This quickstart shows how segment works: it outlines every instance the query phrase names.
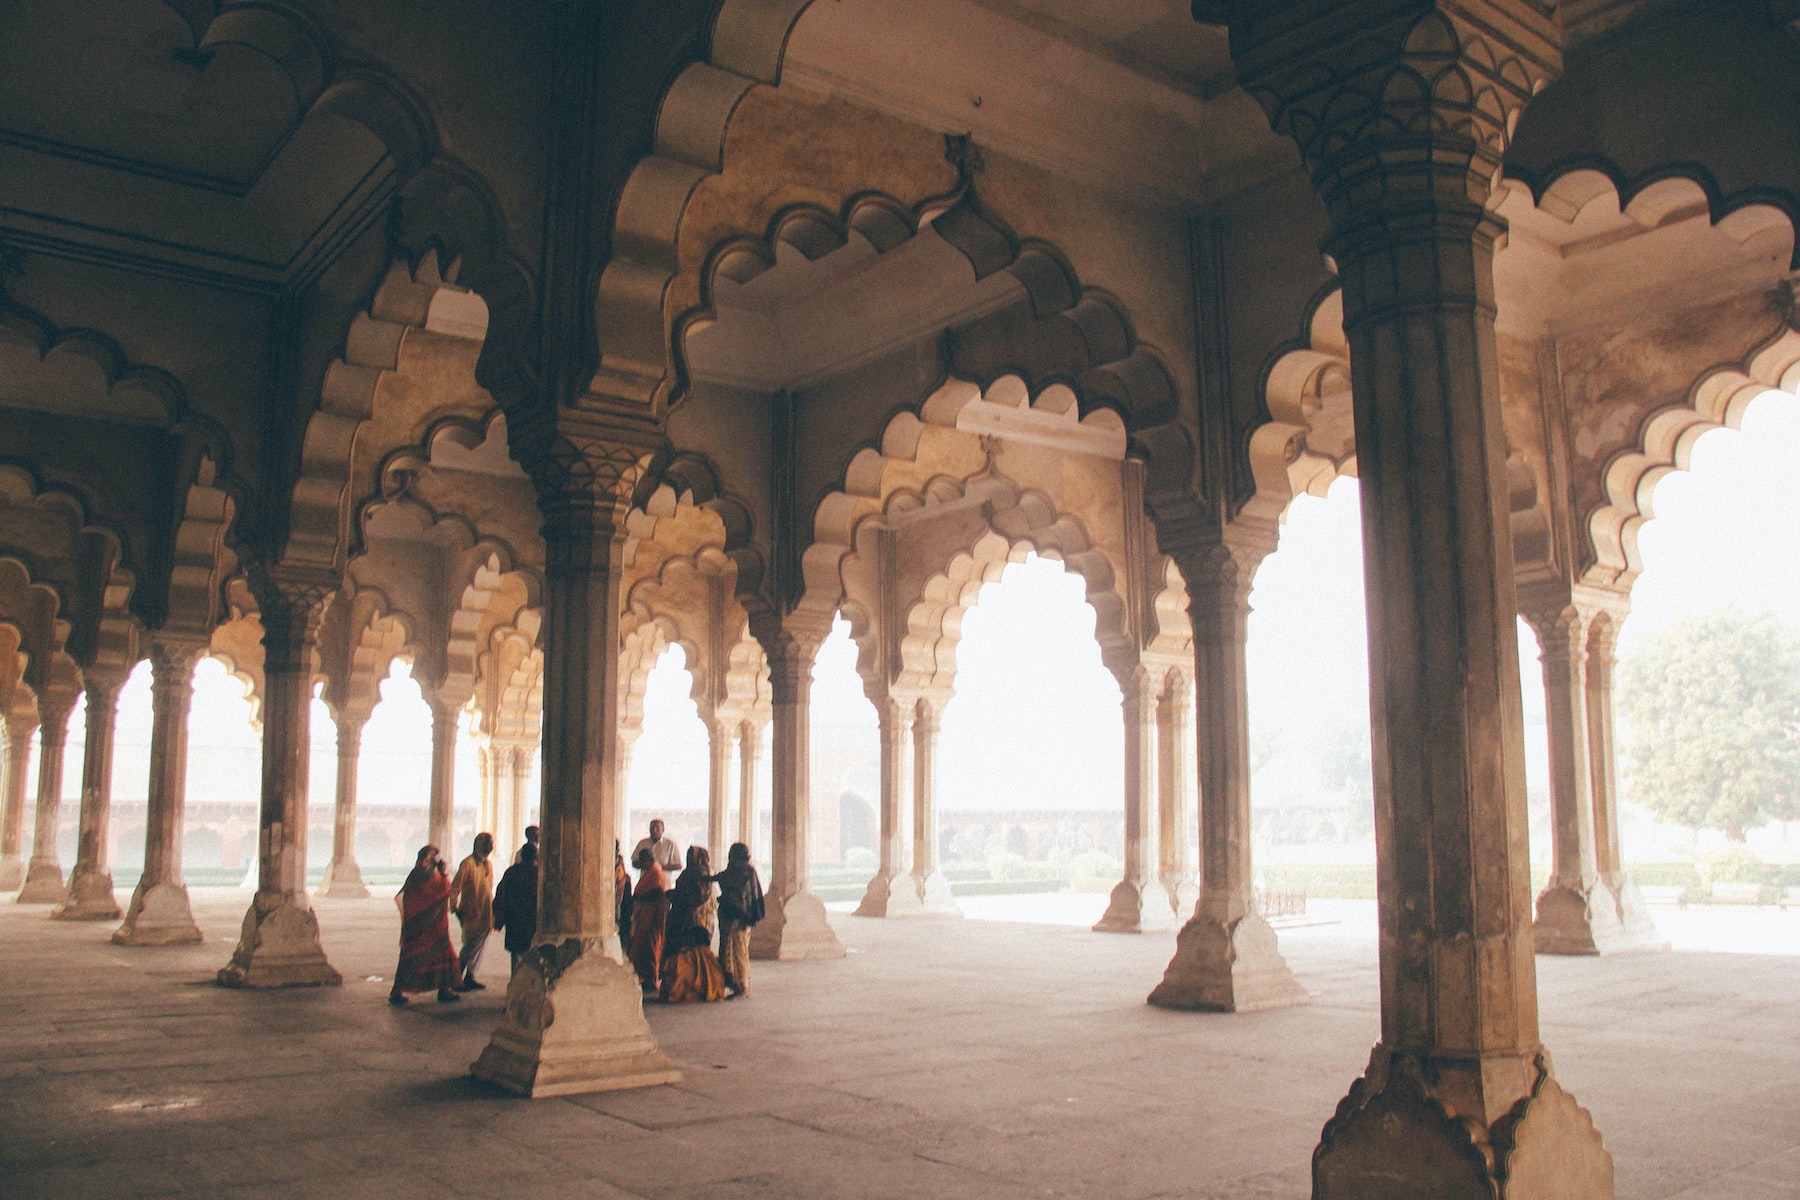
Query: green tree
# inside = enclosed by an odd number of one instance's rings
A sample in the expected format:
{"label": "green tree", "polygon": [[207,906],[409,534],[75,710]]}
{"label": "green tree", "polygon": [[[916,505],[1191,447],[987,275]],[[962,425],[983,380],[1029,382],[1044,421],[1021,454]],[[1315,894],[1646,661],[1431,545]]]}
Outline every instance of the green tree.
{"label": "green tree", "polygon": [[1743,842],[1747,827],[1800,816],[1800,633],[1768,614],[1750,615],[1728,610],[1685,619],[1644,642],[1621,662],[1615,695],[1631,735],[1625,763],[1633,797],[1664,820],[1692,827],[1722,830],[1731,841]]}

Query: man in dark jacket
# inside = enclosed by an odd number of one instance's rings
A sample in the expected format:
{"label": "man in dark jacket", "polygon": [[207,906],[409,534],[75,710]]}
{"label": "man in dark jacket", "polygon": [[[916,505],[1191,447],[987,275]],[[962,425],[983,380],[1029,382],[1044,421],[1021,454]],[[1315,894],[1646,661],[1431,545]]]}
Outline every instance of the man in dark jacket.
{"label": "man in dark jacket", "polygon": [[504,931],[504,945],[511,955],[512,965],[515,971],[521,957],[530,947],[535,935],[537,920],[538,882],[537,845],[528,842],[520,852],[519,861],[507,869],[498,886],[494,900],[494,927]]}

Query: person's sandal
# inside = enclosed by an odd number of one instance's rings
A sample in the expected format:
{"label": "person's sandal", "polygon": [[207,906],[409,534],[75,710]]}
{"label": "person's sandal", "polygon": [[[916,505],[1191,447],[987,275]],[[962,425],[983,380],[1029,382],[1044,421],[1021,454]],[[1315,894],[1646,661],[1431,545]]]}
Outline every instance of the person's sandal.
{"label": "person's sandal", "polygon": [[451,1003],[460,1002],[461,997],[448,988],[438,990],[437,999],[439,1003]]}
{"label": "person's sandal", "polygon": [[395,1006],[401,1006],[408,1003],[407,997],[402,994],[396,993],[390,993],[387,999],[389,1004]]}

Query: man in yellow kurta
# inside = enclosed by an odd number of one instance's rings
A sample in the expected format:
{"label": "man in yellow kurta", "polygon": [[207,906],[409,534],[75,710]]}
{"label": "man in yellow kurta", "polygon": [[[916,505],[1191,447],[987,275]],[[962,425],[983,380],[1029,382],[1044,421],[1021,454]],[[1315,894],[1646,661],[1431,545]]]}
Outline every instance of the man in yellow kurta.
{"label": "man in yellow kurta", "polygon": [[475,837],[472,854],[462,861],[451,883],[450,896],[451,909],[458,917],[462,932],[462,948],[460,959],[464,972],[458,991],[482,990],[485,986],[475,979],[475,972],[486,941],[493,928],[493,906],[494,886],[491,856],[494,841],[490,833],[482,832]]}

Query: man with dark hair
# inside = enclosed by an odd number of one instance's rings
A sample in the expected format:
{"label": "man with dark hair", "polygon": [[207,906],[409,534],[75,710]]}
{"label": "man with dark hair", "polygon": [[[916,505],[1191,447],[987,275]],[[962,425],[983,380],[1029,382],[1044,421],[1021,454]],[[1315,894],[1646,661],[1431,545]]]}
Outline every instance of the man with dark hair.
{"label": "man with dark hair", "polygon": [[482,990],[485,986],[476,980],[475,973],[486,941],[494,926],[493,898],[494,894],[493,869],[490,859],[493,848],[493,836],[482,831],[474,838],[473,853],[461,862],[451,884],[451,906],[462,928],[462,946],[459,958],[464,971],[458,991]]}
{"label": "man with dark hair", "polygon": [[500,882],[494,901],[495,928],[504,930],[504,946],[511,955],[512,967],[516,970],[519,960],[530,947],[535,934],[537,919],[538,877],[538,846],[528,841],[519,851],[519,861],[505,872]]}

